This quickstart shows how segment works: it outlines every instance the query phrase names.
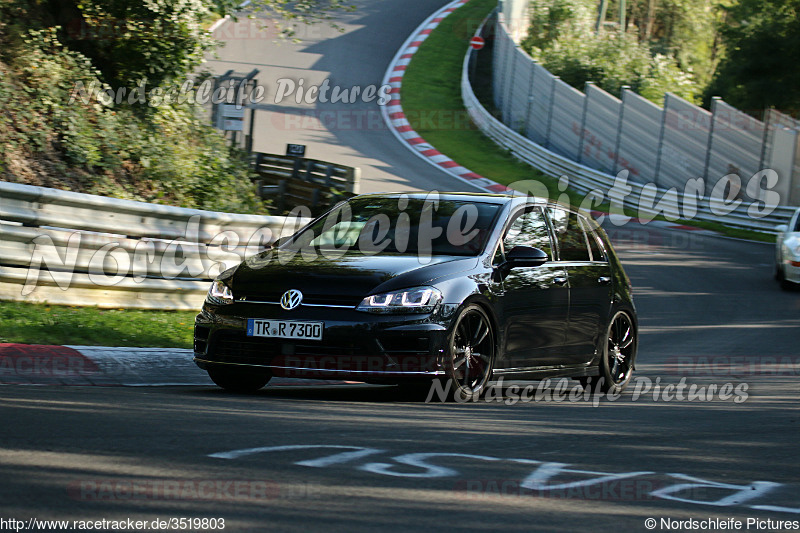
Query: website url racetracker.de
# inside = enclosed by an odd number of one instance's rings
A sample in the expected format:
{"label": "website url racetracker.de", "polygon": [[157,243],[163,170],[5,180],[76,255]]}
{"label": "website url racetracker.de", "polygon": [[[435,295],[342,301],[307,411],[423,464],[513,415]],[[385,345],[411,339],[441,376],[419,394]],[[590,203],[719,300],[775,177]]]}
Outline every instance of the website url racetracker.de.
{"label": "website url racetracker.de", "polygon": [[0,531],[4,530],[17,532],[30,530],[45,531],[103,531],[182,530],[186,531],[209,530],[225,530],[225,522],[224,518],[185,518],[174,517],[170,518],[158,518],[150,520],[116,519],[74,520],[41,520],[37,518],[31,518],[24,520],[12,518],[0,518]]}

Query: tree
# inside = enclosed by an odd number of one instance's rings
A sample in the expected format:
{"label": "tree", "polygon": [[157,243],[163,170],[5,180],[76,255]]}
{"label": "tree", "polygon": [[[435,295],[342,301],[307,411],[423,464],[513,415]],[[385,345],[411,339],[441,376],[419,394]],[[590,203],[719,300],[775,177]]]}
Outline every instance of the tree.
{"label": "tree", "polygon": [[722,33],[727,52],[718,69],[706,97],[720,95],[729,103],[757,115],[766,107],[775,107],[785,112],[796,114],[800,106],[800,73],[795,64],[800,54],[800,0],[742,0],[728,11],[729,26]]}
{"label": "tree", "polygon": [[[176,82],[180,83],[201,64],[205,56],[217,44],[205,28],[216,18],[233,13],[242,0],[4,0],[0,5],[0,31],[5,27],[11,41],[23,41],[24,31],[60,27],[59,42],[89,58],[102,75],[102,80],[113,88],[137,86],[143,78],[150,88]],[[264,12],[278,24],[285,36],[293,36],[295,25],[331,21],[337,11],[353,9],[341,0],[254,0],[248,7],[250,13]]]}

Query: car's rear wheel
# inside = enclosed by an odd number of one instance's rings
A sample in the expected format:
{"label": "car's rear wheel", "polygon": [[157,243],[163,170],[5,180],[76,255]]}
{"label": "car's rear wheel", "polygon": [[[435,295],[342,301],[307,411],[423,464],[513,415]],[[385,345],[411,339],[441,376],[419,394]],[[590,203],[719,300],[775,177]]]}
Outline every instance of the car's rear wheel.
{"label": "car's rear wheel", "polygon": [[271,374],[264,372],[242,367],[212,366],[207,369],[209,376],[215,384],[227,391],[243,393],[255,392],[265,386],[271,380]]}
{"label": "car's rear wheel", "polygon": [[493,325],[487,313],[480,306],[472,304],[462,309],[455,320],[455,324],[449,337],[448,348],[449,357],[446,364],[447,376],[451,382],[450,395],[457,401],[469,401],[478,399],[485,390],[491,377],[495,356],[496,341]]}

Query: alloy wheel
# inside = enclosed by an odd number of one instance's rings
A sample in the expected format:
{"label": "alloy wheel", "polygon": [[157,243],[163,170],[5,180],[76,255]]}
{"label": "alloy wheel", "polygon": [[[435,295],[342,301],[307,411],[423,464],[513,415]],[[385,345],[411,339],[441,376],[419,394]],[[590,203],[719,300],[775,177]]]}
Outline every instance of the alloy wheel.
{"label": "alloy wheel", "polygon": [[453,393],[459,395],[459,399],[466,400],[476,398],[482,393],[491,375],[495,351],[495,341],[493,328],[489,318],[483,309],[475,304],[464,309],[459,316],[451,336],[450,345],[451,360],[450,377],[453,381]]}

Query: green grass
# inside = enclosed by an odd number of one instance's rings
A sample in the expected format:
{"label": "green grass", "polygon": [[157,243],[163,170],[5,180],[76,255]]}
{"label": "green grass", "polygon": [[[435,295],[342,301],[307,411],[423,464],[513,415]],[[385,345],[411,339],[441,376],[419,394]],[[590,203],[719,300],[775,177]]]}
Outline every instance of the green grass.
{"label": "green grass", "polygon": [[[553,199],[558,197],[557,180],[521,161],[480,132],[470,121],[462,100],[460,84],[463,59],[477,25],[497,6],[496,0],[473,0],[449,16],[432,32],[414,56],[404,76],[401,97],[404,111],[412,126],[427,142],[459,164],[498,183],[509,185],[520,180],[536,180],[546,185]],[[732,237],[765,242],[775,242],[775,236],[751,230],[731,228],[711,221],[681,220],[674,223],[704,228]],[[481,57],[473,86],[477,96],[489,111],[493,112],[490,93],[491,65]],[[572,205],[579,205],[584,197],[575,191],[567,190]],[[628,216],[637,216],[636,209],[626,208]],[[607,210],[609,204],[603,204],[596,209]],[[664,216],[657,216],[656,220],[665,220]]]}
{"label": "green grass", "polygon": [[152,311],[115,309],[109,310],[92,307],[73,307],[12,302],[0,302],[0,343],[57,344],[146,347],[191,348],[195,312],[185,311]]}
{"label": "green grass", "polygon": [[[506,186],[516,181],[534,179],[546,184],[552,195],[557,192],[557,181],[512,156],[509,152],[498,147],[471,123],[462,102],[460,86],[462,62],[474,29],[477,25],[496,5],[496,0],[472,0],[444,20],[429,36],[414,56],[404,76],[401,97],[404,111],[415,130],[438,150],[447,155],[464,167]],[[480,77],[487,73],[482,71]]]}

